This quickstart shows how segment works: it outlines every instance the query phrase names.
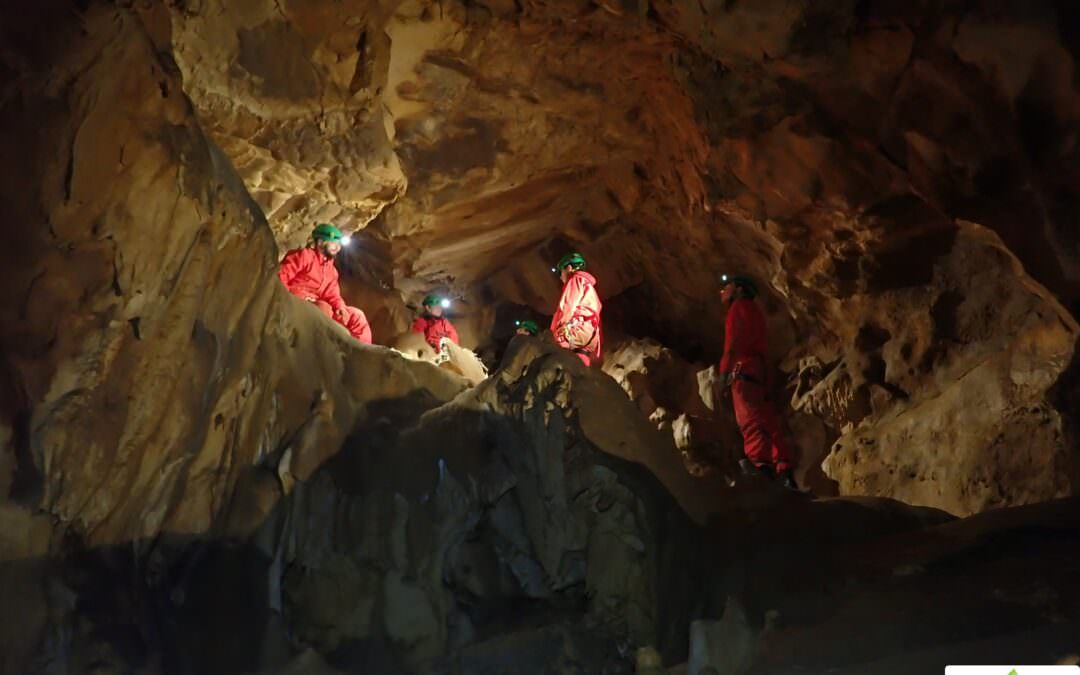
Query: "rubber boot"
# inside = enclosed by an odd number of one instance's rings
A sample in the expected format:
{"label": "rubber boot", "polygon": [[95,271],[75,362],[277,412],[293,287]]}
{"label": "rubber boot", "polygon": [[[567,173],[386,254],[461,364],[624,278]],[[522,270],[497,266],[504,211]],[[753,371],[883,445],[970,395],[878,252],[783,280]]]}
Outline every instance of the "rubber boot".
{"label": "rubber boot", "polygon": [[743,475],[750,477],[755,477],[774,478],[769,466],[758,466],[754,464],[747,458],[743,458],[739,460],[739,466]]}
{"label": "rubber boot", "polygon": [[777,474],[780,480],[780,484],[785,488],[798,492],[801,491],[800,490],[794,478],[793,470],[789,469],[785,469]]}

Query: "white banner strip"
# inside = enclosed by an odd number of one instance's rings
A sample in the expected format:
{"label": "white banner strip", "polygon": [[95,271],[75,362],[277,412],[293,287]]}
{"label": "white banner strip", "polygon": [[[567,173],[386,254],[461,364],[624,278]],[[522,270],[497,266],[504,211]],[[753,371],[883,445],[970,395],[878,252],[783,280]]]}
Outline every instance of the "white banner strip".
{"label": "white banner strip", "polygon": [[999,666],[971,666],[958,665],[945,667],[945,675],[1071,675],[1080,675],[1080,665],[1042,665],[1014,666],[1007,665]]}

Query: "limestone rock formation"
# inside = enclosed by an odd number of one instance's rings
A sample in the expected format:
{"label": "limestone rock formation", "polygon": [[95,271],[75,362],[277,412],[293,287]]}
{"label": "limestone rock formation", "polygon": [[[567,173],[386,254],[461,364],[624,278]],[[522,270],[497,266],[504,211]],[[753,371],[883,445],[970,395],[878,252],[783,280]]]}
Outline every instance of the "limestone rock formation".
{"label": "limestone rock formation", "polygon": [[720,388],[715,367],[703,368],[701,364],[688,363],[671,350],[653,341],[626,339],[609,345],[602,370],[616,380],[626,393],[637,405],[640,412],[656,425],[657,429],[671,435],[690,472],[698,475],[717,469],[728,476],[734,474],[736,458],[741,456],[741,440],[731,407],[719,399]]}
{"label": "limestone rock formation", "polygon": [[[252,466],[275,461],[291,446],[294,473],[303,478],[335,451],[367,401],[402,396],[420,388],[452,393],[462,385],[404,361],[389,361],[378,370],[369,366],[379,350],[362,350],[331,322],[313,319],[314,309],[288,295],[274,280],[273,241],[258,209],[220,151],[204,137],[174,74],[160,61],[137,14],[95,8],[84,16],[85,34],[58,26],[52,39],[73,43],[48,60],[36,45],[22,53],[31,69],[10,86],[20,88],[21,104],[5,107],[4,146],[32,160],[21,175],[3,185],[6,228],[4,246],[12,276],[4,289],[6,385],[11,391],[5,422],[18,465],[16,479],[26,496],[40,491],[41,507],[78,530],[88,543],[112,543],[169,531],[197,533],[209,531],[242,473]],[[144,60],[148,68],[120,81],[109,75]]]}
{"label": "limestone rock formation", "polygon": [[387,134],[388,118],[379,94],[387,85],[390,54],[385,25],[391,8],[365,2],[250,2],[242,4],[216,1],[178,4],[161,20],[168,23],[171,43],[167,48],[182,74],[184,91],[190,96],[211,137],[233,161],[258,205],[274,224],[278,240],[288,247],[302,244],[313,221],[333,221],[348,229],[363,225],[405,191],[407,182]]}
{"label": "limestone rock formation", "polygon": [[825,472],[839,482],[842,493],[888,495],[907,502],[938,506],[956,514],[969,514],[996,506],[1039,501],[1070,493],[1071,450],[1061,417],[1047,397],[1072,360],[1077,334],[1076,320],[1044,289],[1027,281],[1020,266],[993,233],[969,223],[961,223],[952,252],[935,270],[934,294],[895,294],[876,308],[866,307],[867,321],[849,338],[851,347],[831,364],[833,369],[801,395],[796,405],[825,418],[843,432],[825,463]]}

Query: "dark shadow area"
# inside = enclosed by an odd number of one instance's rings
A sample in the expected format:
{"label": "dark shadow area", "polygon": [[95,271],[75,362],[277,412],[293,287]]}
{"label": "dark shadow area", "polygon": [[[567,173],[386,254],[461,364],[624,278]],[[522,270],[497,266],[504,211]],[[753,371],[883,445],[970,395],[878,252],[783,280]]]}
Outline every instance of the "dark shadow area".
{"label": "dark shadow area", "polygon": [[[626,624],[607,607],[587,620],[597,581],[586,577],[618,573],[589,558],[604,540],[580,540],[608,510],[630,519],[636,572],[625,592],[662,614],[636,620],[657,629],[647,643],[662,645],[672,660],[685,659],[691,578],[697,578],[695,527],[645,468],[604,454],[559,423],[542,443],[558,442],[561,456],[548,455],[536,445],[536,426],[494,413],[437,409],[438,401],[420,394],[368,404],[363,420],[338,453],[275,505],[246,538],[224,533],[250,498],[238,493],[212,533],[202,536],[168,535],[109,548],[82,549],[75,539],[55,559],[4,563],[4,580],[34,579],[66,600],[49,618],[49,628],[15,672],[47,672],[45,662],[65,662],[77,672],[132,672],[143,669],[171,674],[228,674],[267,671],[314,648],[329,666],[347,672],[409,673],[458,672],[456,662],[474,662],[477,675],[493,663],[514,661],[514,672],[540,674],[567,649],[599,668],[606,662],[625,662]],[[430,648],[417,624],[443,634],[454,657],[431,670],[416,663],[416,654]],[[577,518],[572,532],[557,532],[559,522],[538,523],[554,499]],[[366,603],[372,615],[366,636],[354,637],[356,606]],[[238,492],[276,480],[269,467],[251,467],[263,479],[241,480]],[[564,549],[554,570],[544,567],[545,545]],[[589,484],[598,475],[608,488]],[[370,589],[362,580],[379,579]]]}
{"label": "dark shadow area", "polygon": [[1072,493],[1080,493],[1080,421],[1080,362],[1080,349],[1073,353],[1072,360],[1051,390],[1049,399],[1061,415],[1063,422],[1063,433],[1068,447],[1072,447],[1071,465],[1068,469]]}

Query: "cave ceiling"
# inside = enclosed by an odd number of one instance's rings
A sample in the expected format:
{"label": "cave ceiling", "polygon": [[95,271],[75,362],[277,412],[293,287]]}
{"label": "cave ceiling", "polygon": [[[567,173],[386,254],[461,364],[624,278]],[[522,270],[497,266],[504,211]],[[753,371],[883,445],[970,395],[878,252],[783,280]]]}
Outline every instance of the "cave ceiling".
{"label": "cave ceiling", "polygon": [[201,120],[237,168],[268,218],[282,251],[302,243],[312,222],[330,220],[380,243],[377,252],[360,252],[355,260],[381,265],[409,301],[434,286],[480,303],[494,299],[548,312],[558,287],[548,271],[552,259],[573,248],[584,251],[616,319],[630,332],[653,333],[690,348],[704,345],[718,316],[710,304],[718,270],[747,270],[765,281],[790,343],[813,332],[847,340],[860,326],[842,327],[852,299],[932,284],[935,267],[953,251],[959,218],[994,232],[1035,280],[1071,307],[1080,286],[1080,240],[1076,218],[1080,102],[1070,41],[1073,11],[1064,3],[986,3],[946,8],[927,2],[679,2],[674,0],[521,2],[206,2],[173,6],[167,38]]}

